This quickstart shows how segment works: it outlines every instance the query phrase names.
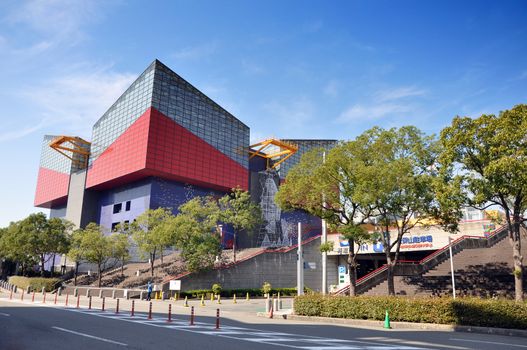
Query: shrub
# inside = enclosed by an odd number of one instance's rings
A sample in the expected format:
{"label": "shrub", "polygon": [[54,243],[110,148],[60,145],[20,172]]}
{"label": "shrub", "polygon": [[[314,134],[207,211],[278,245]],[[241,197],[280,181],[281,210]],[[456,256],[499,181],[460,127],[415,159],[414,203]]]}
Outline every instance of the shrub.
{"label": "shrub", "polygon": [[295,313],[300,315],[358,319],[383,320],[385,316],[385,311],[389,310],[391,321],[397,321],[475,326],[511,328],[523,329],[527,328],[527,303],[517,303],[507,300],[482,299],[474,298],[459,298],[455,300],[448,298],[428,298],[380,297],[361,296],[352,298],[340,296],[323,296],[317,295],[296,296],[294,305]]}
{"label": "shrub", "polygon": [[272,291],[272,287],[270,283],[268,282],[264,282],[262,287],[262,291],[264,295],[268,295]]}
{"label": "shrub", "polygon": [[[223,297],[231,298],[235,294],[238,296],[245,296],[248,292],[251,297],[259,296],[263,296],[263,291],[259,288],[242,288],[238,289],[222,289],[220,294]],[[184,298],[186,296],[190,298],[201,298],[201,295],[206,295],[214,292],[210,289],[201,289],[197,290],[189,290],[180,292],[179,295]],[[296,296],[296,288],[272,288],[270,293],[275,294],[280,293],[281,296]]]}
{"label": "shrub", "polygon": [[212,291],[215,295],[219,295],[221,293],[222,289],[221,285],[217,283],[213,284],[211,289]]}
{"label": "shrub", "polygon": [[61,278],[53,278],[31,277],[16,276],[12,276],[8,278],[10,283],[17,286],[17,287],[25,290],[29,286],[31,290],[40,291],[44,287],[47,292],[50,292],[59,286],[61,282]]}

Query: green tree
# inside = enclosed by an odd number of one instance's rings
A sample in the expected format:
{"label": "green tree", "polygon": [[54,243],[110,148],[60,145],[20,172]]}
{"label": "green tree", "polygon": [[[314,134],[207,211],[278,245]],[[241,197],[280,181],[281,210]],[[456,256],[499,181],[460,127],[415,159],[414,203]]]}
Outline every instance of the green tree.
{"label": "green tree", "polygon": [[[438,224],[442,222],[442,208],[436,197],[434,184],[437,177],[436,165],[438,149],[438,144],[434,137],[425,135],[415,127],[407,126],[398,129],[394,128],[387,130],[376,128],[371,129],[359,136],[356,140],[365,158],[356,173],[358,177],[355,200],[362,206],[370,206],[374,211],[370,214],[375,214],[374,219],[379,230],[377,237],[382,243],[384,252],[387,262],[387,271],[388,291],[389,295],[395,295],[394,278],[394,269],[398,262],[402,237],[416,226],[426,227],[431,225],[431,219],[435,219]],[[396,235],[389,234],[392,228],[396,231]]]}
{"label": "green tree", "polygon": [[236,263],[236,250],[237,232],[244,230],[249,231],[251,230],[262,222],[262,215],[259,207],[254,203],[251,200],[249,192],[245,191],[238,187],[231,190],[233,191],[219,199],[220,215],[219,220],[224,223],[231,224],[234,230],[233,237],[233,259]]}
{"label": "green tree", "polygon": [[[347,263],[350,274],[350,295],[354,297],[355,293],[357,271],[357,253],[360,245],[368,240],[369,236],[361,226],[371,213],[371,205],[367,204],[363,205],[356,200],[359,194],[357,192],[359,177],[358,171],[367,158],[362,155],[361,146],[356,140],[339,144],[329,152],[322,149],[314,149],[304,154],[299,163],[288,172],[285,183],[281,186],[276,198],[279,205],[284,209],[299,209],[304,210],[315,216],[326,220],[330,229],[340,233],[349,243]],[[321,243],[321,250],[327,250],[328,246]],[[323,159],[323,152],[327,152],[327,156]]]}
{"label": "green tree", "polygon": [[89,223],[85,229],[79,230],[81,237],[80,249],[83,251],[82,255],[84,260],[90,263],[97,265],[98,281],[98,286],[101,287],[102,272],[107,262],[113,257],[112,244],[110,237],[105,236],[100,226],[94,223]]}
{"label": "green tree", "polygon": [[0,250],[6,258],[17,263],[17,273],[25,274],[27,268],[32,266],[38,263],[34,256],[28,254],[28,243],[23,236],[19,235],[19,222],[11,222],[9,226],[5,229],[0,241]]}
{"label": "green tree", "polygon": [[523,104],[502,112],[498,115],[482,115],[477,119],[455,117],[450,126],[442,130],[441,137],[443,148],[441,159],[442,170],[447,172],[456,169],[456,175],[446,177],[454,192],[458,189],[464,196],[465,204],[481,210],[491,207],[496,207],[503,210],[509,233],[509,240],[511,244],[514,267],[513,272],[515,284],[515,299],[519,302],[523,300],[523,258],[521,254],[521,236],[520,229],[525,223],[524,213],[527,209],[527,105]]}
{"label": "green tree", "polygon": [[6,232],[8,232],[5,244],[10,256],[14,259],[26,264],[30,260],[37,260],[40,266],[41,275],[44,276],[45,272],[45,263],[56,253],[62,254],[67,252],[69,243],[68,231],[71,226],[68,222],[57,218],[48,219],[44,213],[37,213],[30,215],[26,218],[16,223],[12,223]]}
{"label": "green tree", "polygon": [[[356,277],[356,259],[360,244],[373,239],[382,241],[385,256],[387,261],[388,291],[390,295],[394,295],[393,271],[399,259],[400,246],[404,235],[417,226],[428,226],[433,222],[446,227],[453,211],[447,212],[447,190],[438,197],[436,164],[439,147],[434,137],[425,135],[415,127],[408,126],[386,130],[379,128],[370,129],[352,141],[341,143],[328,152],[325,163],[322,158],[322,150],[314,150],[305,154],[299,164],[290,171],[277,196],[277,200],[283,208],[303,209],[314,215],[326,219],[331,229],[340,233],[349,243],[348,265],[350,273],[350,294],[354,296]],[[363,227],[366,222],[376,223],[379,233],[372,235],[368,234]],[[388,234],[391,229],[396,230],[395,235]]]}
{"label": "green tree", "polygon": [[181,256],[188,270],[194,272],[209,269],[214,265],[215,260],[221,253],[220,237],[215,231],[219,217],[219,211],[217,203],[211,198],[195,197],[179,207],[179,214],[169,221],[167,230],[171,232],[175,247],[181,251]]}
{"label": "green tree", "polygon": [[166,222],[170,220],[173,216],[170,210],[166,208],[158,208],[156,209],[149,209],[137,217],[135,221],[130,226],[130,231],[134,240],[137,244],[139,251],[144,258],[148,257],[150,261],[151,276],[154,276],[154,263],[157,253],[165,247],[167,240],[167,234],[168,234]]}
{"label": "green tree", "polygon": [[84,258],[84,251],[82,245],[83,234],[84,230],[80,229],[76,229],[72,234],[70,240],[70,244],[69,249],[67,253],[67,257],[72,260],[75,264],[74,273],[74,286],[77,286],[78,270],[81,263]]}
{"label": "green tree", "polygon": [[112,256],[116,259],[121,262],[121,275],[124,275],[124,265],[130,258],[130,242],[127,228],[119,225],[118,224],[116,228],[115,233],[110,236],[112,251]]}

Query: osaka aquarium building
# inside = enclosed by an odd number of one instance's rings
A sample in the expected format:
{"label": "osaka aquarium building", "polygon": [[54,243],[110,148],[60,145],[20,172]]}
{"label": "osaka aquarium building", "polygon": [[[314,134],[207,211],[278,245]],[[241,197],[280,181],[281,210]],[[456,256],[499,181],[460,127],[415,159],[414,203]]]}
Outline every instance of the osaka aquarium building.
{"label": "osaka aquarium building", "polygon": [[[44,135],[34,206],[50,209],[50,216],[64,218],[81,228],[94,221],[109,233],[117,224],[131,222],[145,210],[166,207],[176,212],[179,206],[193,197],[209,195],[219,197],[236,187],[251,191],[252,199],[261,205],[265,222],[255,235],[240,235],[238,247],[287,246],[296,242],[296,222],[303,221],[305,238],[320,235],[321,221],[302,212],[282,213],[274,203],[274,196],[287,172],[300,158],[301,154],[313,147],[332,147],[336,140],[266,140],[254,145],[250,145],[250,128],[158,60],[155,60],[100,118],[93,126],[91,141],[74,136],[56,135]],[[222,230],[222,242],[225,247],[232,245],[232,230],[226,225]]]}
{"label": "osaka aquarium building", "polygon": [[[120,223],[129,223],[146,210],[162,207],[169,208],[175,213],[180,205],[197,196],[212,196],[218,198],[237,186],[249,191],[254,202],[260,204],[264,222],[250,234],[238,234],[236,246],[240,248],[272,248],[281,254],[255,257],[252,263],[235,267],[236,271],[224,272],[222,286],[229,288],[228,278],[232,278],[231,287],[259,288],[264,281],[271,281],[275,287],[293,287],[296,274],[296,255],[292,249],[298,239],[297,223],[302,222],[302,238],[306,243],[304,264],[306,284],[319,291],[322,261],[319,249],[322,221],[302,211],[282,212],[273,199],[290,169],[298,163],[303,153],[313,148],[332,149],[338,140],[314,139],[268,139],[254,144],[250,144],[250,128],[158,60],[154,60],[148,67],[101,117],[93,126],[91,140],[87,141],[77,136],[57,135],[46,135],[43,139],[34,206],[50,209],[50,216],[67,219],[77,227],[84,227],[91,222],[98,223],[108,234]],[[416,228],[404,238],[401,247],[401,259],[418,261],[444,249],[451,239],[448,233],[437,229],[428,230]],[[349,284],[349,272],[346,263],[349,247],[340,234],[328,232],[327,239],[333,243],[333,249],[327,256],[327,289],[340,290]],[[381,244],[363,244],[358,252],[359,276],[376,276],[386,261]],[[484,237],[495,229],[492,218],[483,212],[467,210],[460,225],[463,234]],[[233,229],[227,225],[220,225],[223,248],[233,247]],[[216,276],[184,282],[190,288],[209,288],[211,280]],[[137,259],[137,254],[132,248],[132,256]]]}

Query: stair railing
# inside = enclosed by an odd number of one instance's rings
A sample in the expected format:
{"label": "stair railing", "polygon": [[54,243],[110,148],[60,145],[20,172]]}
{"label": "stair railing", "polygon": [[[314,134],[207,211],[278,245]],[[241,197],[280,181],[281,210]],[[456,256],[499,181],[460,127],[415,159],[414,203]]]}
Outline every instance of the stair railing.
{"label": "stair railing", "polygon": [[[502,239],[507,230],[507,225],[503,226],[493,231],[489,236],[485,237],[469,235],[464,235],[451,242],[445,246],[437,250],[420,260],[400,260],[397,265],[410,265],[417,266],[417,273],[421,274],[433,268],[449,258],[449,249],[451,245],[455,254],[464,249],[468,241],[477,241],[483,244],[476,244],[481,247],[489,247],[495,244]],[[387,277],[388,264],[383,265],[358,279],[356,283],[357,292],[365,292],[383,282]],[[336,291],[333,295],[342,295],[348,293],[350,287],[349,284]]]}

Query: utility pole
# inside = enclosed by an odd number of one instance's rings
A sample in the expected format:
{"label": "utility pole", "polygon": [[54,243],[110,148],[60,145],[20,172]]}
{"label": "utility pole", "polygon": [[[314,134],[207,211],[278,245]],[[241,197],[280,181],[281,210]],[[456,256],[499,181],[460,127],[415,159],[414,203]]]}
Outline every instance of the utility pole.
{"label": "utility pole", "polygon": [[[322,288],[321,290],[323,295],[327,295],[327,252],[324,250],[322,253]],[[322,218],[322,232],[321,243],[324,244],[327,242],[327,231],[326,220]],[[323,198],[323,211],[326,205],[325,201],[325,197],[324,193],[322,194]],[[324,150],[323,155],[323,163],[325,163],[325,158],[326,154]]]}
{"label": "utility pole", "polygon": [[298,245],[297,252],[298,256],[297,263],[297,295],[303,295],[304,293],[304,289],[303,260],[302,237],[301,222],[298,222]]}

